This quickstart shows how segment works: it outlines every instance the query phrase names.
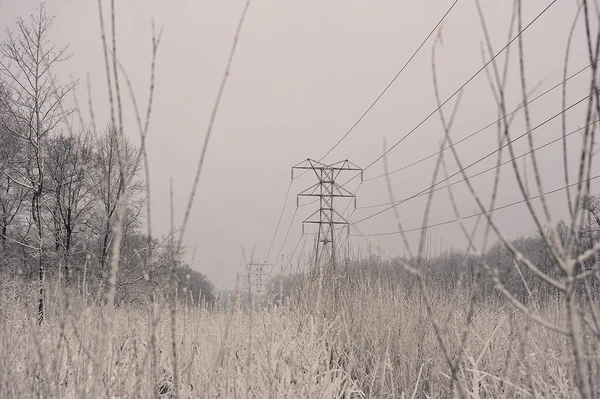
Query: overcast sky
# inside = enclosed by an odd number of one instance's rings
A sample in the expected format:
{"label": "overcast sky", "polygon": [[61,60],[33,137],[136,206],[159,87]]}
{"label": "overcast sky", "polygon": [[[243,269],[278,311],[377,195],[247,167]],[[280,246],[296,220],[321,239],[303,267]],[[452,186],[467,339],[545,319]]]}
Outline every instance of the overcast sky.
{"label": "overcast sky", "polygon": [[[232,287],[242,258],[242,247],[257,260],[265,260],[290,180],[290,167],[307,158],[319,159],[346,133],[401,68],[453,1],[449,0],[361,1],[301,1],[257,0],[251,3],[214,130],[186,236],[190,254],[196,246],[193,268],[207,275],[218,286]],[[169,227],[169,179],[174,179],[176,224],[181,222],[214,99],[224,70],[235,28],[244,5],[243,1],[117,0],[118,56],[132,80],[140,104],[147,102],[151,51],[151,21],[164,31],[158,56],[156,94],[148,141],[154,232],[166,233]],[[324,160],[331,163],[345,158],[364,168],[382,153],[384,138],[389,148],[436,108],[432,80],[432,38],[353,132]],[[99,125],[108,122],[108,104],[96,1],[49,0],[46,8],[56,19],[50,37],[55,44],[69,44],[73,56],[54,71],[62,80],[79,79],[78,98],[85,116],[89,115],[85,80],[89,73],[95,114]],[[436,60],[442,100],[446,99],[482,66],[482,29],[474,1],[460,0],[443,24]],[[576,1],[558,0],[524,35],[528,86],[538,94],[561,81],[568,33],[576,12]],[[458,140],[497,119],[497,110],[484,72],[466,86],[452,135]],[[442,136],[439,117],[433,117],[387,155],[390,169],[397,169],[437,150]],[[279,232],[267,262],[274,263],[289,225],[291,231],[282,252],[286,261],[302,235],[301,221],[316,210],[315,205],[300,208],[291,224],[296,204],[295,194],[315,183],[310,174],[294,181]],[[503,0],[481,0],[495,51],[506,43],[513,1]],[[429,186],[434,159],[391,176],[396,198],[405,198]],[[545,192],[564,186],[559,143],[538,151]],[[534,233],[531,220],[522,205],[496,213],[501,227],[511,237]],[[478,159],[496,148],[496,131],[492,127],[457,147],[466,164]],[[17,17],[28,17],[39,3],[35,0],[0,0],[0,26],[3,38],[5,29],[14,27]],[[359,207],[389,202],[384,178],[363,183],[357,194]],[[560,111],[560,90],[556,90],[531,105],[534,126]],[[429,230],[440,248],[464,248],[465,242],[456,223]],[[570,55],[570,72],[588,65],[583,26],[579,24]],[[357,225],[363,233],[375,234],[395,230],[393,215],[389,211]],[[405,229],[421,225],[424,197],[403,204],[399,209]],[[507,92],[510,111],[520,103],[516,42],[512,54]],[[498,206],[522,199],[509,168],[504,168]],[[435,223],[454,218],[446,192],[439,191],[429,221]],[[560,136],[560,117],[534,132],[536,147]],[[588,73],[574,78],[568,89],[567,105],[586,96]],[[479,211],[463,184],[454,188],[464,215]],[[375,237],[383,253],[403,254],[399,236]],[[551,2],[547,0],[526,0],[524,6],[524,24],[528,23]],[[564,193],[549,196],[555,221],[566,216]],[[569,113],[567,131],[583,126],[582,106]],[[489,195],[490,173],[472,180],[484,196]],[[130,105],[126,106],[128,134],[135,142],[138,136]],[[356,221],[383,208],[356,209],[350,219]],[[382,174],[381,161],[366,170],[365,179]],[[514,136],[525,132],[521,113],[512,125]],[[493,157],[473,167],[471,174],[494,165]],[[352,237],[355,250],[366,247],[364,238]],[[578,135],[571,136],[572,149],[581,143]],[[451,173],[456,170],[455,163],[448,158]],[[521,140],[518,152],[524,152],[526,142]],[[312,235],[308,237],[306,253],[312,244]],[[418,234],[409,233],[414,245]],[[454,100],[444,108],[449,113]]]}

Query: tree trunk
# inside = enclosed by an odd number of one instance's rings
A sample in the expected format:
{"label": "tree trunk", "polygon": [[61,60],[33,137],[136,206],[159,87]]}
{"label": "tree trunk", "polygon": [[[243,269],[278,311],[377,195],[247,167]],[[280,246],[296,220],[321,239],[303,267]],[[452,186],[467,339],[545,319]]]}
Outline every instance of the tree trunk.
{"label": "tree trunk", "polygon": [[7,227],[8,223],[5,213],[2,218],[1,233],[0,242],[1,240],[1,249],[3,254],[5,254],[7,250]]}
{"label": "tree trunk", "polygon": [[105,271],[107,252],[108,254],[108,244],[110,232],[110,223],[111,222],[107,221],[105,233],[104,234],[102,247],[101,252],[101,271],[102,273]]}
{"label": "tree trunk", "polygon": [[1,225],[1,235],[0,240],[1,244],[0,249],[0,266],[3,270],[5,266],[8,267],[8,262],[6,261],[8,248],[7,247],[7,225],[6,216],[7,215],[3,214]]}
{"label": "tree trunk", "polygon": [[69,267],[70,253],[72,238],[72,228],[69,223],[66,228],[65,247],[65,279],[69,279],[70,278],[69,273]]}
{"label": "tree trunk", "polygon": [[43,259],[43,232],[41,218],[41,206],[40,202],[41,186],[34,194],[32,202],[35,206],[32,210],[34,221],[36,224],[39,240],[38,257],[38,276],[40,285],[38,303],[38,324],[41,325],[44,319],[44,283],[45,271]]}

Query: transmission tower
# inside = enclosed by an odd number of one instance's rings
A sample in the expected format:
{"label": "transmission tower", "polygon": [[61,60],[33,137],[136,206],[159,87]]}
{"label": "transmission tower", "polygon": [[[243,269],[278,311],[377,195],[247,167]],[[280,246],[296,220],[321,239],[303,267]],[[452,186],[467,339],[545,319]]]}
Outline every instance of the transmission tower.
{"label": "transmission tower", "polygon": [[297,195],[297,203],[299,207],[300,197],[317,197],[319,202],[319,209],[303,221],[302,231],[304,235],[304,227],[308,224],[314,224],[318,225],[315,243],[315,267],[319,266],[322,261],[328,260],[333,268],[336,264],[336,251],[335,232],[340,229],[349,228],[349,224],[341,214],[336,211],[334,202],[336,198],[342,198],[353,200],[356,208],[356,196],[336,182],[342,173],[347,172],[360,172],[362,182],[362,169],[346,159],[332,164],[326,164],[310,159],[292,167],[292,180],[295,170],[313,171],[318,182]]}
{"label": "transmission tower", "polygon": [[255,296],[259,297],[264,294],[267,281],[268,277],[268,273],[266,270],[268,265],[267,262],[250,262],[247,266],[249,270],[249,281],[246,281],[245,283],[246,292],[252,292]]}

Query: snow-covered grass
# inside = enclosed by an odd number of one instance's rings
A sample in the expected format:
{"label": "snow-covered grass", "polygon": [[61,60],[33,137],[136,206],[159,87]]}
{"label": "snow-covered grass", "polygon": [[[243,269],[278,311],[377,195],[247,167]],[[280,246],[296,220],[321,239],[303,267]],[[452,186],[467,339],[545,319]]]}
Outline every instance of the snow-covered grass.
{"label": "snow-covered grass", "polygon": [[[179,380],[179,397],[361,398],[454,397],[459,395],[419,292],[403,291],[367,278],[360,283],[340,288],[335,296],[324,289],[316,301],[316,287],[306,288],[282,306],[272,305],[259,310],[207,308],[181,305],[177,311],[175,333]],[[49,283],[46,321],[38,328],[35,310],[35,290],[30,297],[16,292],[27,293],[27,286],[4,282],[0,296],[0,397],[43,397],[47,398],[112,397],[130,398],[174,397],[172,331],[168,306],[162,302],[133,307],[123,306],[115,309],[105,357],[99,358],[99,345],[105,307],[95,304],[85,305],[77,292],[57,290],[58,285]],[[510,308],[492,300],[478,301],[471,324],[466,326],[468,300],[464,293],[437,293],[432,287],[431,294],[435,317],[442,324],[446,345],[451,355],[455,352],[464,328],[468,333],[465,348],[456,376],[473,397],[533,397],[532,386],[540,397],[570,397],[575,395],[574,369],[567,340],[535,324]],[[559,301],[536,312],[556,324],[564,323]]]}

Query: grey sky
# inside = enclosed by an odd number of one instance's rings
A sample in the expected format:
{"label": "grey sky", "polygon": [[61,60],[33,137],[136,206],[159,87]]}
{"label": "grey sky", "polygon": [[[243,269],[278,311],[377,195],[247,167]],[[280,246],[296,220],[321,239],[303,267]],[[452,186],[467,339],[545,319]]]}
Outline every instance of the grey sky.
{"label": "grey sky", "polygon": [[[257,0],[251,5],[217,121],[186,238],[191,253],[197,243],[194,268],[206,274],[218,286],[232,287],[243,247],[260,261],[266,255],[290,178],[290,167],[306,158],[320,158],[358,118],[401,67],[453,1],[295,1]],[[133,81],[139,103],[146,104],[151,56],[151,19],[164,31],[158,56],[156,98],[148,143],[151,170],[153,231],[164,234],[169,227],[169,178],[174,177],[176,224],[181,221],[213,103],[243,1],[179,1],[133,0],[117,2],[118,55]],[[364,167],[381,154],[385,137],[390,147],[435,108],[431,67],[432,43],[431,39],[378,104],[326,161],[348,159]],[[73,57],[54,72],[60,77],[81,79],[77,97],[87,117],[86,73],[90,75],[95,115],[99,124],[108,121],[106,88],[96,1],[48,0],[48,11],[57,17],[50,37],[57,44],[69,44]],[[481,67],[482,32],[474,1],[461,0],[446,20],[442,30],[443,45],[437,49],[437,65],[443,100]],[[560,0],[524,34],[529,90],[538,84],[537,94],[561,81],[566,40],[576,9],[576,1]],[[497,111],[484,73],[466,88],[452,134],[459,139],[496,119]],[[442,135],[438,116],[432,118],[389,154],[390,169],[398,168],[436,150]],[[506,42],[512,6],[509,0],[481,1],[496,51]],[[433,164],[432,160],[393,176],[395,195],[401,199],[429,186]],[[560,146],[554,145],[538,152],[546,191],[563,186]],[[37,0],[0,0],[0,29],[13,28],[17,16],[28,17],[38,4]],[[533,226],[522,206],[498,213],[500,226],[512,236],[532,233]],[[496,130],[490,129],[458,147],[467,163],[496,148]],[[389,202],[384,178],[363,184],[357,194],[359,206]],[[295,207],[295,194],[313,183],[308,175],[293,184],[289,202],[269,262],[274,261]],[[533,126],[561,110],[559,90],[532,105]],[[588,64],[582,25],[578,26],[570,59],[571,73]],[[423,197],[399,208],[405,228],[418,227],[422,219]],[[498,205],[522,199],[509,169],[505,167]],[[358,225],[364,233],[379,233],[395,229],[391,212]],[[511,109],[520,103],[515,42],[509,76],[508,98]],[[299,209],[283,253],[289,255],[301,235],[301,220],[316,209],[309,206]],[[431,230],[445,246],[465,246],[457,226],[453,225]],[[433,223],[453,218],[445,191],[440,191],[429,221]],[[560,118],[533,134],[537,146],[560,135]],[[586,75],[579,76],[569,87],[568,105],[586,95]],[[536,16],[550,1],[527,0],[524,5],[524,24]],[[463,184],[455,188],[464,214],[478,211]],[[399,236],[378,239],[383,252],[402,253]],[[556,219],[566,216],[563,193],[550,197]],[[583,126],[581,106],[569,114],[568,131]],[[137,129],[127,100],[128,134],[137,141]],[[489,191],[491,174],[473,180],[483,193]],[[383,172],[381,161],[365,172],[365,179]],[[513,125],[515,135],[524,132],[521,113]],[[474,168],[471,174],[496,163],[493,157]],[[370,214],[373,209],[356,210],[353,221]],[[573,136],[571,149],[580,142]],[[526,149],[524,140],[517,148]]]}

